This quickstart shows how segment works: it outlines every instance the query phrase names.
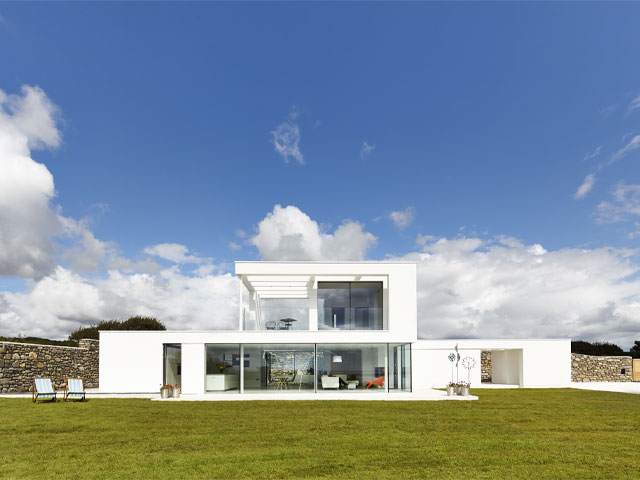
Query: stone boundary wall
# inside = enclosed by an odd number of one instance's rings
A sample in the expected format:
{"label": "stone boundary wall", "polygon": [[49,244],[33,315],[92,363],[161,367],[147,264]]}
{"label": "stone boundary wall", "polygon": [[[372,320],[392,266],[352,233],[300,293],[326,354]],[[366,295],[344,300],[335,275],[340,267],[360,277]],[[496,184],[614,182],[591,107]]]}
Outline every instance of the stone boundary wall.
{"label": "stone boundary wall", "polygon": [[9,342],[0,341],[0,393],[9,393],[26,392],[31,390],[34,377],[51,378],[56,389],[63,389],[65,377],[75,377],[83,379],[85,388],[98,388],[99,340],[79,340],[79,347],[71,347]]}
{"label": "stone boundary wall", "polygon": [[486,383],[492,383],[492,370],[491,351],[481,351],[481,382]]}
{"label": "stone boundary wall", "polygon": [[[633,381],[632,368],[632,357],[628,356],[593,356],[575,353],[571,353],[571,380],[574,382],[629,382]],[[623,369],[625,373],[622,373]]]}

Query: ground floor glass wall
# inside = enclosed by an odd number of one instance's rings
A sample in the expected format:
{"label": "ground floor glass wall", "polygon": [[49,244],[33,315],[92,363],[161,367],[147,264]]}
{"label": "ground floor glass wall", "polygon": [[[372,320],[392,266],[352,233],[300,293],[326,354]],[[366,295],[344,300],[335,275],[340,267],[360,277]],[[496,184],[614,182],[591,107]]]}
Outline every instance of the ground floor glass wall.
{"label": "ground floor glass wall", "polygon": [[206,369],[205,390],[208,392],[239,391],[240,383],[240,372],[241,366],[240,345],[236,344],[206,344]]}
{"label": "ground floor glass wall", "polygon": [[341,391],[350,392],[411,391],[411,344],[388,344],[206,344],[206,367],[205,388],[207,392],[300,392],[332,392]]}

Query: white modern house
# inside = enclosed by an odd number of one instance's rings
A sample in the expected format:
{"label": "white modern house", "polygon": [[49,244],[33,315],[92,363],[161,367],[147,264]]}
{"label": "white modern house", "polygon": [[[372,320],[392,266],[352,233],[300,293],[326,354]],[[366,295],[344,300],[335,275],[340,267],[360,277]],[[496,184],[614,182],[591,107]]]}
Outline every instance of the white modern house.
{"label": "white modern house", "polygon": [[294,392],[320,394],[324,392],[388,394],[417,391],[444,386],[451,380],[453,363],[448,358],[456,346],[461,359],[475,366],[470,370],[458,369],[459,379],[480,386],[480,358],[483,351],[492,352],[492,379],[494,383],[527,387],[568,385],[570,381],[570,340],[514,340],[510,339],[480,340],[417,340],[416,264],[407,262],[256,262],[235,262],[235,273],[240,281],[238,330],[228,331],[100,331],[99,387],[102,393],[136,393],[157,392],[161,384],[180,384],[183,395],[207,395]]}

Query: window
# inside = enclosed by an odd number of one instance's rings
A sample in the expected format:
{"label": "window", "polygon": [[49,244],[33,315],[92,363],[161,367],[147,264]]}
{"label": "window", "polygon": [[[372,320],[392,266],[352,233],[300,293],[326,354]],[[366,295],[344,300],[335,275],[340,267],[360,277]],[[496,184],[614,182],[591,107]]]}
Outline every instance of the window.
{"label": "window", "polygon": [[322,330],[338,329],[343,330],[383,330],[383,287],[382,282],[318,282],[318,328]]}
{"label": "window", "polygon": [[208,344],[206,347],[206,391],[213,391],[217,392],[228,391],[239,391],[240,371],[241,366],[240,349],[238,344]]}

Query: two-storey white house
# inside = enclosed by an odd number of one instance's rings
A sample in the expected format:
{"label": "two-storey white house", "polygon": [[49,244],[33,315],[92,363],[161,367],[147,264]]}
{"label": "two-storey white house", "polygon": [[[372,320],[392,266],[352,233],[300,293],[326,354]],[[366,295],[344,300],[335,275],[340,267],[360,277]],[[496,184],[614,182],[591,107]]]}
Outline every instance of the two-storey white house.
{"label": "two-storey white house", "polygon": [[493,382],[523,386],[567,385],[570,381],[570,341],[564,340],[417,340],[416,264],[408,262],[268,262],[235,262],[235,273],[239,280],[238,329],[231,331],[104,331],[100,333],[100,392],[157,392],[160,384],[180,384],[184,396],[228,393],[303,392],[309,393],[338,392],[348,395],[356,392],[386,393],[405,392],[444,386],[452,377],[452,365],[448,358],[456,345],[462,358],[474,359],[475,367],[470,371],[459,369],[455,374],[466,381],[468,377],[475,386],[480,385],[480,356],[482,351],[492,351]]}

